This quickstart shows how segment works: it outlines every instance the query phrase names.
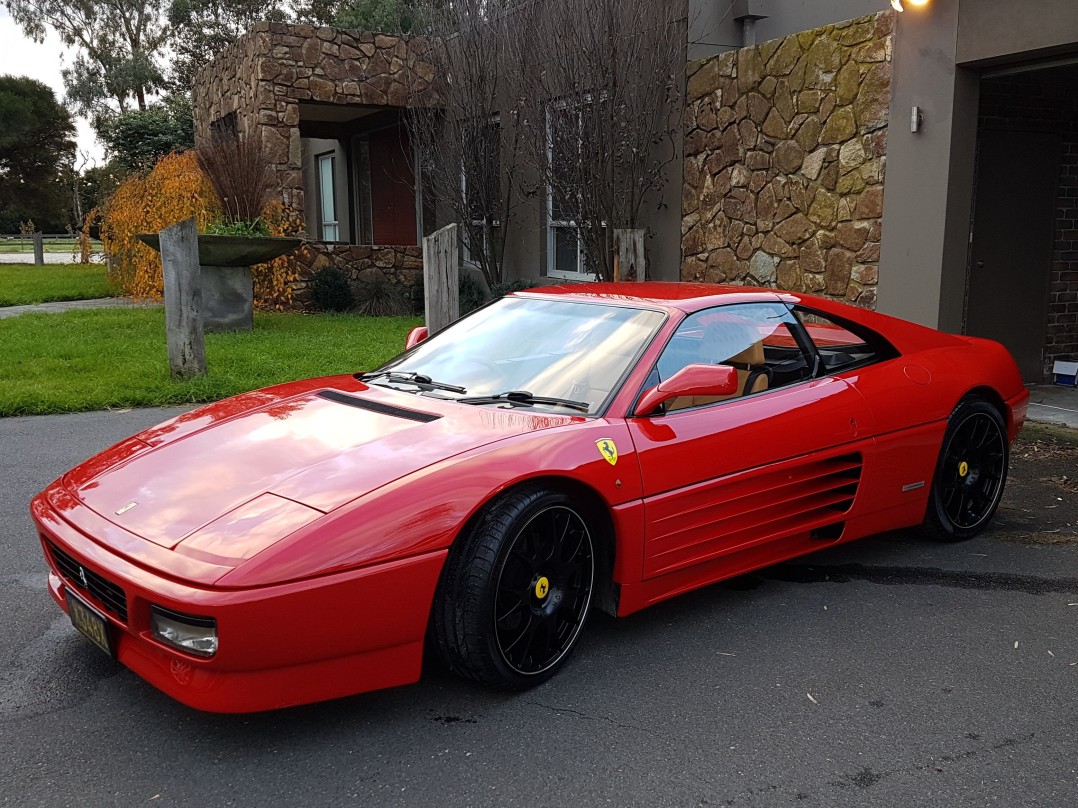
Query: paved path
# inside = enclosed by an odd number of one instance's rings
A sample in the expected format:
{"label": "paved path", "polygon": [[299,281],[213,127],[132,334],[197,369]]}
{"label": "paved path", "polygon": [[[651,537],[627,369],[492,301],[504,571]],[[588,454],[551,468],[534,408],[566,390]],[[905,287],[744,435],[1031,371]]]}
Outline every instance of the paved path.
{"label": "paved path", "polygon": [[155,307],[163,304],[137,301],[130,298],[116,297],[118,298],[105,298],[71,301],[59,301],[28,305],[0,307],[0,319],[6,318],[28,313],[60,313],[73,310],[134,307]]}
{"label": "paved path", "polygon": [[[34,253],[0,253],[0,264],[34,264]],[[72,253],[67,251],[45,252],[44,261],[47,265],[79,263],[72,260]],[[91,255],[91,263],[104,263],[104,256],[101,252]]]}
{"label": "paved path", "polygon": [[1065,387],[1054,385],[1034,385],[1030,390],[1031,396],[1028,417],[1031,421],[1056,424],[1078,429],[1078,388]]}

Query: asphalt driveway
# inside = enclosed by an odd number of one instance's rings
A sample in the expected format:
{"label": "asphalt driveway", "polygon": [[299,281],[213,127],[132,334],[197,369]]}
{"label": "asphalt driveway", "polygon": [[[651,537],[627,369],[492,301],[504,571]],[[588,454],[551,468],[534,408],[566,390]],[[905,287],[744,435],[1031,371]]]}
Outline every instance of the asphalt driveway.
{"label": "asphalt driveway", "polygon": [[1078,806],[1078,545],[1065,530],[1078,526],[1078,453],[1044,432],[1032,432],[1016,453],[1007,498],[992,532],[967,543],[940,546],[904,532],[871,538],[682,597],[621,621],[593,620],[577,654],[558,678],[518,696],[485,692],[432,669],[418,685],[260,716],[217,716],[194,712],[160,694],[82,640],[47,595],[41,553],[25,507],[32,494],[80,459],[178,410],[133,411],[0,419],[0,778],[0,804],[17,806],[108,805],[454,805],[1039,806]]}

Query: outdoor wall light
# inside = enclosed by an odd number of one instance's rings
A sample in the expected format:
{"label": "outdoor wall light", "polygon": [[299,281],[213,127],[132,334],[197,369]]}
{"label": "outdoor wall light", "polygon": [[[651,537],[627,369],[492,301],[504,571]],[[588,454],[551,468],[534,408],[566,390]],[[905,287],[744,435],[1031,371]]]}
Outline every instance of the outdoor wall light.
{"label": "outdoor wall light", "polygon": [[926,5],[930,0],[890,0],[890,4],[897,12],[904,12],[903,2],[908,3],[913,6],[920,7]]}

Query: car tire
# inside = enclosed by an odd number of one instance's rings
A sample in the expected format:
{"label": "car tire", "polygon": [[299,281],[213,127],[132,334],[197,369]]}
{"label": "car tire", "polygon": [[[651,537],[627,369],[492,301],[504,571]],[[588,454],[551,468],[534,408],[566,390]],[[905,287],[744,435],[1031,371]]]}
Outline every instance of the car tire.
{"label": "car tire", "polygon": [[465,535],[451,548],[436,594],[431,623],[431,638],[439,655],[454,672],[492,688],[521,691],[546,681],[560,669],[574,648],[592,605],[597,565],[592,532],[583,513],[565,493],[541,487],[526,487],[508,492],[488,505]]}
{"label": "car tire", "polygon": [[1009,461],[1009,445],[1006,426],[997,408],[981,398],[969,397],[960,402],[950,417],[935,470],[925,518],[922,528],[929,537],[944,541],[960,541],[977,535],[990,521],[998,506],[1005,486]]}

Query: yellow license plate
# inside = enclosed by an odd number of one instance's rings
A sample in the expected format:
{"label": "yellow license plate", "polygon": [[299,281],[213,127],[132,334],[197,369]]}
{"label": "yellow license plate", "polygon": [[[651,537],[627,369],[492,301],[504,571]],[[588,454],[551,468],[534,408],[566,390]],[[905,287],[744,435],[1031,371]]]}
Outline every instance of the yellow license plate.
{"label": "yellow license plate", "polygon": [[110,656],[114,656],[107,619],[69,589],[65,589],[66,602],[70,619],[75,628],[82,633]]}

